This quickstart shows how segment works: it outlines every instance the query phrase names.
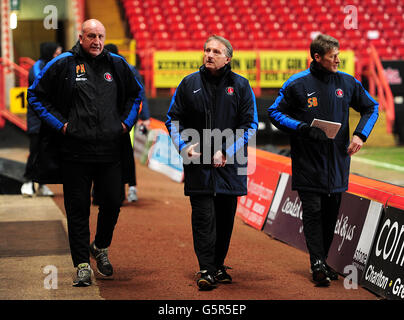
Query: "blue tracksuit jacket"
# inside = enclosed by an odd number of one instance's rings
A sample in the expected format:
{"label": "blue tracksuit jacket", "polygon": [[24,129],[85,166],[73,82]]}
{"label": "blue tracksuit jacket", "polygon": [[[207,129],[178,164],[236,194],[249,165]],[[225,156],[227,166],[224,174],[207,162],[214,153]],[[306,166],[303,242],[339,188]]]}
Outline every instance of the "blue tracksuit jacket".
{"label": "blue tracksuit jacket", "polygon": [[[312,62],[310,68],[294,75],[284,83],[275,102],[268,109],[269,118],[274,125],[280,129],[291,133],[292,183],[292,189],[297,190],[311,191],[325,193],[335,193],[347,190],[349,176],[350,158],[346,151],[350,143],[349,130],[349,106],[361,114],[360,120],[353,134],[359,136],[365,142],[368,137],[378,117],[378,104],[363,87],[361,83],[350,75],[342,72],[331,73],[321,68],[316,62]],[[299,135],[299,130],[303,123],[310,125],[314,118],[341,123],[341,127],[336,137],[324,142],[310,140]]]}

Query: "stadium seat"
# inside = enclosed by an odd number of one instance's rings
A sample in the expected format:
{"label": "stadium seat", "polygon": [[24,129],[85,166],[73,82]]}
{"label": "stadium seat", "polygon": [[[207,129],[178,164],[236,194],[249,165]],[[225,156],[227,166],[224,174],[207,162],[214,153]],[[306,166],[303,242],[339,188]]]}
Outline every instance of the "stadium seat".
{"label": "stadium seat", "polygon": [[[317,32],[327,33],[337,38],[341,43],[343,48],[352,48],[359,54],[364,54],[363,48],[371,41],[377,40],[386,47],[381,51],[384,57],[402,57],[404,44],[400,39],[404,39],[404,3],[400,0],[350,0],[349,4],[354,5],[358,11],[358,29],[346,29],[344,25],[347,21],[348,12],[343,12],[347,5],[346,1],[340,0],[328,1],[320,0],[166,0],[122,0],[123,7],[129,24],[129,28],[134,37],[144,46],[167,47],[167,42],[158,44],[152,39],[162,36],[163,32],[167,32],[171,40],[181,42],[180,46],[184,49],[187,44],[190,49],[201,45],[194,43],[193,38],[203,42],[209,34],[216,33],[227,36],[231,40],[236,42],[238,48],[303,48],[309,45],[311,35]],[[367,40],[368,31],[378,31],[379,39]],[[391,49],[387,48],[386,43],[390,43]],[[187,36],[189,41],[181,41]]]}

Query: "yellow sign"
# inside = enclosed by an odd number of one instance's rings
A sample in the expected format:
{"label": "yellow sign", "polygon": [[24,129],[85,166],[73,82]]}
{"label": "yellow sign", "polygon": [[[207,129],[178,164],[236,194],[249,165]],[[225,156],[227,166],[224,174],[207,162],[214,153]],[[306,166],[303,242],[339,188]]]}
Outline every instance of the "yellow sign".
{"label": "yellow sign", "polygon": [[27,99],[27,87],[15,87],[10,89],[10,110],[12,113],[19,114],[23,114],[27,112],[27,108],[28,104]]}
{"label": "yellow sign", "polygon": [[252,87],[256,87],[257,73],[257,53],[253,51],[237,51],[234,55],[231,61],[232,71],[248,79]]}
{"label": "yellow sign", "polygon": [[203,52],[199,51],[157,51],[154,55],[154,83],[156,88],[176,88],[183,78],[189,74],[198,71],[203,62]]}
{"label": "yellow sign", "polygon": [[260,88],[280,88],[283,84],[286,81],[294,74],[307,69],[308,53],[302,50],[303,51],[261,51],[259,55],[260,57]]}
{"label": "yellow sign", "polygon": [[350,50],[348,50],[342,51],[341,49],[339,57],[341,61],[339,65],[339,66],[338,70],[349,74],[353,76],[355,76],[355,58],[354,51]]}
{"label": "yellow sign", "polygon": [[[232,70],[248,79],[252,87],[260,86],[262,88],[279,88],[294,74],[302,71],[308,68],[311,61],[309,50],[298,50],[294,51],[290,50],[278,51],[273,51],[236,51],[231,61]],[[187,75],[197,71],[203,62],[203,53],[199,51],[157,51],[154,55],[154,83],[156,88],[176,88],[182,79]],[[341,51],[340,57],[341,61],[339,70],[354,76],[355,68],[354,51]]]}

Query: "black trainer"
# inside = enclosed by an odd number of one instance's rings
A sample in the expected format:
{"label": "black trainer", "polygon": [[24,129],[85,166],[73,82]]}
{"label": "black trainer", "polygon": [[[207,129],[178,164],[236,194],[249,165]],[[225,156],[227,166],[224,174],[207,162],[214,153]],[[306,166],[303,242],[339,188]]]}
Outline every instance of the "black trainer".
{"label": "black trainer", "polygon": [[98,248],[95,246],[95,242],[92,242],[89,249],[92,256],[96,261],[97,265],[97,271],[102,275],[106,277],[109,277],[113,275],[113,268],[108,258],[108,248],[104,248],[102,249]]}
{"label": "black trainer", "polygon": [[76,277],[73,281],[73,286],[78,287],[86,287],[91,285],[92,283],[91,277],[92,273],[92,271],[89,264],[87,263],[82,263],[77,266],[77,273]]}
{"label": "black trainer", "polygon": [[315,261],[315,263],[311,266],[313,281],[315,282],[316,286],[323,287],[329,286],[331,281],[329,277],[325,262],[319,259]]}
{"label": "black trainer", "polygon": [[227,284],[233,283],[232,282],[232,277],[228,274],[226,270],[231,269],[233,268],[226,266],[222,265],[224,266],[219,267],[217,271],[214,276],[216,281],[220,283]]}
{"label": "black trainer", "polygon": [[203,291],[207,291],[216,288],[216,282],[215,277],[206,270],[202,270],[197,273],[198,274],[200,274],[200,278],[197,280],[197,284],[200,290]]}

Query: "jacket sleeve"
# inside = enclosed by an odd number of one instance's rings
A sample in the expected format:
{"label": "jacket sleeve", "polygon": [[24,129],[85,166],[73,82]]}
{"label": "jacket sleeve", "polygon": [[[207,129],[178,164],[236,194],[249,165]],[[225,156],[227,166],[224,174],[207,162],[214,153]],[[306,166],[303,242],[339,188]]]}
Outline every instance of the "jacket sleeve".
{"label": "jacket sleeve", "polygon": [[365,142],[370,134],[378,118],[378,107],[379,105],[370,95],[363,87],[359,81],[355,79],[355,87],[350,106],[355,110],[361,114],[360,120],[353,134],[358,136]]}
{"label": "jacket sleeve", "polygon": [[305,123],[296,119],[291,116],[294,105],[295,104],[293,96],[292,87],[289,80],[282,86],[279,92],[278,96],[275,101],[268,109],[268,115],[273,125],[279,129],[289,133],[294,133]]}
{"label": "jacket sleeve", "polygon": [[[146,98],[145,90],[142,90],[141,93],[142,104],[142,108],[140,112],[139,117],[142,120],[147,120],[150,118],[150,114],[147,97]],[[134,66],[130,66],[131,68],[131,70],[135,76],[138,82],[143,86],[144,86],[142,79],[142,77],[139,72]]]}
{"label": "jacket sleeve", "polygon": [[60,64],[67,60],[60,60],[67,57],[70,53],[66,53],[58,56],[49,62],[41,71],[32,84],[28,89],[27,96],[28,102],[39,118],[55,130],[59,131],[67,121],[58,110],[56,105],[52,104],[56,101],[52,97],[53,93],[56,92],[56,87],[60,82],[59,75],[60,77]]}
{"label": "jacket sleeve", "polygon": [[123,72],[125,73],[122,79],[125,79],[126,91],[126,98],[124,101],[123,111],[121,115],[121,120],[128,128],[130,130],[136,122],[138,116],[140,105],[142,101],[142,96],[144,93],[144,88],[142,84],[137,80],[134,74],[130,68],[127,62],[122,57],[118,56],[123,60],[120,62],[124,64]]}
{"label": "jacket sleeve", "polygon": [[[239,121],[238,125],[236,129],[236,139],[233,145],[226,148],[224,143],[223,148],[227,156],[231,157],[247,144],[251,137],[255,135],[258,127],[258,119],[256,101],[254,93],[247,80],[243,87],[244,91],[241,95],[240,99],[241,99],[239,115]],[[241,137],[237,134],[237,130],[241,130],[243,134]]]}
{"label": "jacket sleeve", "polygon": [[186,116],[186,112],[184,100],[185,96],[184,89],[184,79],[178,86],[171,100],[168,112],[167,112],[165,125],[177,151],[180,153],[186,145],[188,143],[182,139],[181,134],[184,129],[184,120]]}

